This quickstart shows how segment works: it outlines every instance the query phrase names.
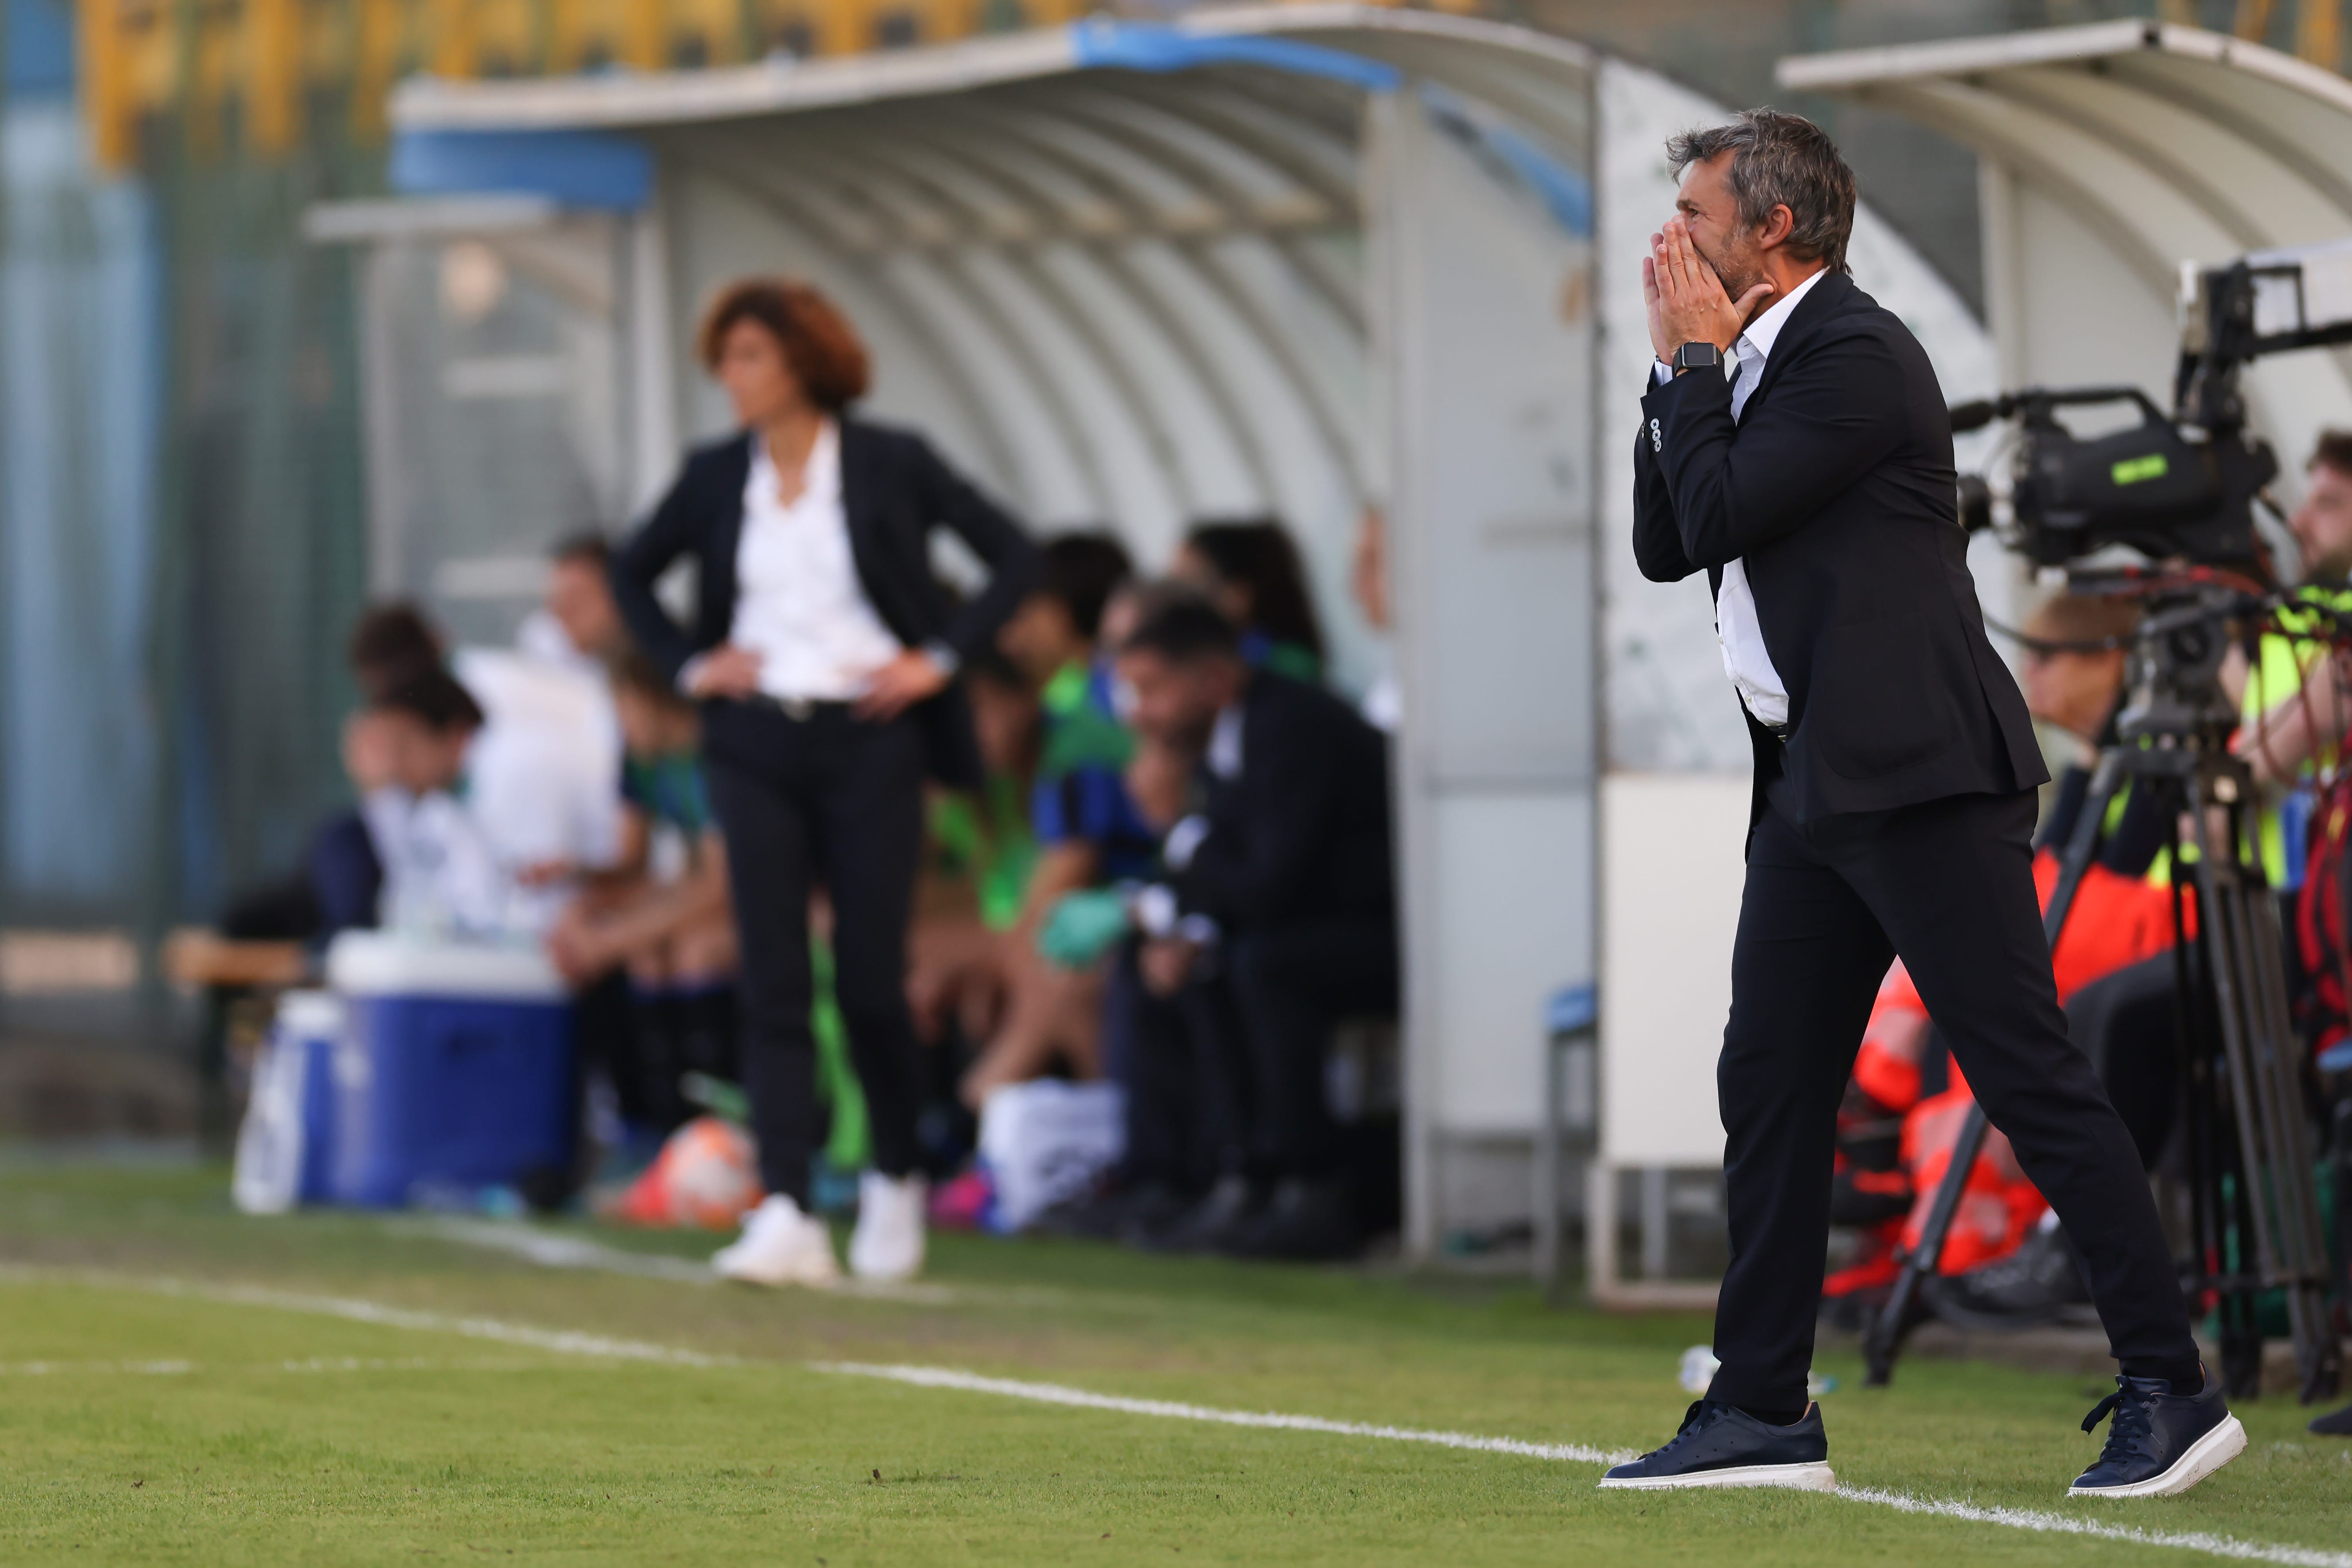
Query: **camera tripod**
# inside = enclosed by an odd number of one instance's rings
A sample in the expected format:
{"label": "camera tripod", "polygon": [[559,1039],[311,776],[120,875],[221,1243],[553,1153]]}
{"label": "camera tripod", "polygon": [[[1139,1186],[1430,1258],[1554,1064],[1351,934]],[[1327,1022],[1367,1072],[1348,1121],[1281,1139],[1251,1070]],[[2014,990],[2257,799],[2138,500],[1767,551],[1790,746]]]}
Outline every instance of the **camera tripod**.
{"label": "camera tripod", "polygon": [[[2152,792],[2168,822],[2187,818],[2189,861],[2178,829],[2172,840],[2176,988],[2181,1005],[2191,1245],[2183,1284],[2218,1300],[2223,1381],[2232,1395],[2258,1391],[2262,1344],[2256,1301],[2265,1290],[2284,1290],[2303,1402],[2332,1396],[2340,1378],[2340,1349],[2328,1311],[2329,1271],[2295,1036],[2285,993],[2279,911],[2259,869],[2251,770],[2225,744],[2237,717],[2218,679],[2229,643],[2225,624],[2259,603],[2242,590],[2210,580],[2155,592],[2130,657],[2127,704],[2116,721],[2117,742],[2102,749],[2045,914],[2045,933],[2054,952],[2082,879],[2101,848],[2111,804],[2126,787]],[[1866,1384],[1885,1385],[1905,1337],[1918,1320],[1921,1281],[1936,1274],[1949,1228],[1989,1127],[1982,1107],[1971,1105],[1930,1206],[1918,1245],[1907,1254],[1890,1297],[1865,1331]],[[2078,591],[2114,592],[2142,586],[2137,578],[2077,576]],[[2184,898],[2194,892],[2195,933],[2186,931]]]}

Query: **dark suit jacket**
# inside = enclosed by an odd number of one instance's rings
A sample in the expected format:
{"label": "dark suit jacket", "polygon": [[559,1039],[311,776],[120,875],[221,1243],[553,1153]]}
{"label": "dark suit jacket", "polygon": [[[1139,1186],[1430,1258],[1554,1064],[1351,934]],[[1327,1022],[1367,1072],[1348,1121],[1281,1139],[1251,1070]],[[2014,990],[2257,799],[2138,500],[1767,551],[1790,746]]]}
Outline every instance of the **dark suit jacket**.
{"label": "dark suit jacket", "polygon": [[1797,819],[1887,809],[1965,793],[2012,794],[2048,778],[2017,683],[1988,642],[1959,526],[1948,412],[1928,360],[1907,329],[1842,273],[1825,275],[1794,308],[1737,424],[1726,376],[1694,371],[1647,390],[1636,450],[1634,552],[1645,577],[1670,583],[1704,569],[1718,592],[1724,564],[1743,558],[1767,650],[1790,695],[1786,743],[1748,719],[1758,763],[1755,812],[1777,773]]}
{"label": "dark suit jacket", "polygon": [[1251,675],[1242,703],[1241,766],[1237,777],[1223,780],[1203,770],[1209,829],[1185,869],[1171,879],[1182,911],[1206,915],[1234,934],[1314,921],[1386,921],[1394,910],[1386,739],[1349,705],[1320,687],[1261,669]]}
{"label": "dark suit jacket", "polygon": [[316,938],[328,939],[347,929],[373,929],[378,924],[383,873],[380,858],[362,816],[356,812],[345,812],[324,824],[311,840],[308,859],[309,882],[318,916]]}
{"label": "dark suit jacket", "polygon": [[[843,416],[839,421],[842,494],[854,562],[863,589],[884,625],[910,649],[937,639],[965,659],[981,652],[1038,578],[1040,557],[1021,525],[949,468],[916,433]],[[613,560],[611,580],[620,613],[641,650],[673,680],[689,658],[727,640],[737,603],[737,560],[752,440],[746,431],[691,451],[669,492]],[[959,683],[919,708],[934,776],[957,786],[978,784],[981,770],[968,708]],[[975,598],[955,605],[931,571],[930,531],[942,524],[954,531],[991,570],[988,584]],[[654,584],[675,560],[687,553],[697,560],[698,590],[692,626],[679,626],[654,596]]]}

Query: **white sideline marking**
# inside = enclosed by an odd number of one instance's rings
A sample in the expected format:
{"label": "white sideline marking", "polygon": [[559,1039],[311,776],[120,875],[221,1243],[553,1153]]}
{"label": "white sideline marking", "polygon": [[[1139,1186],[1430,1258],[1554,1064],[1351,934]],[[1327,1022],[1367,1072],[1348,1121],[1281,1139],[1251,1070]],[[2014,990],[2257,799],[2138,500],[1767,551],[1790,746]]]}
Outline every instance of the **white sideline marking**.
{"label": "white sideline marking", "polygon": [[[987,1377],[953,1369],[815,1362],[809,1370],[1135,1415],[1254,1427],[1270,1427],[1408,1442],[1548,1459],[1610,1465],[1637,1457],[1633,1452],[1610,1452],[1580,1445],[1541,1445],[1513,1439],[1345,1422],[1317,1417],[1228,1410],[1170,1402],[1104,1395],[1056,1384]],[[2042,1532],[2076,1535],[2303,1568],[2352,1568],[2352,1553],[2251,1542],[2212,1533],[2151,1531],[2043,1510],[1983,1505],[1843,1485],[1826,1496],[1918,1514]]]}
{"label": "white sideline marking", "polygon": [[1638,1457],[1634,1452],[1611,1452],[1581,1445],[1544,1445],[1516,1439],[1340,1421],[1313,1416],[1227,1410],[1171,1402],[1105,1395],[1062,1385],[992,1378],[954,1369],[841,1363],[811,1363],[808,1370],[828,1373],[882,1379],[916,1385],[996,1394],[1050,1404],[1240,1426],[1285,1429],[1409,1442],[1553,1460],[1612,1465]]}
{"label": "white sideline marking", "polygon": [[182,1376],[212,1370],[243,1373],[311,1373],[389,1371],[485,1372],[544,1370],[546,1363],[517,1361],[452,1361],[430,1358],[316,1357],[278,1362],[206,1365],[183,1360],[137,1362],[39,1360],[0,1364],[0,1376],[41,1377],[76,1373]]}
{"label": "white sideline marking", "polygon": [[385,1221],[384,1228],[392,1234],[447,1242],[502,1253],[546,1268],[611,1272],[700,1286],[717,1284],[719,1278],[707,1263],[670,1256],[628,1252],[585,1238],[551,1232],[521,1225],[455,1217]]}
{"label": "white sideline marking", "polygon": [[561,1353],[704,1367],[729,1364],[730,1359],[670,1346],[475,1317],[457,1317],[432,1311],[395,1307],[358,1299],[299,1294],[252,1287],[197,1285],[173,1279],[138,1282],[156,1293],[318,1314],[383,1326],[447,1332]]}
{"label": "white sideline marking", "polygon": [[2039,1510],[1973,1504],[1951,1500],[1926,1499],[1873,1489],[1843,1487],[1831,1496],[1892,1508],[1901,1511],[2052,1533],[2072,1534],[2149,1546],[2187,1550],[2231,1559],[2284,1564],[2292,1568],[2352,1568],[2352,1553],[2252,1542],[2212,1533],[2150,1531]]}
{"label": "white sideline marking", "polygon": [[[989,1394],[1053,1405],[1247,1427],[1282,1429],[1408,1442],[1558,1461],[1610,1465],[1634,1457],[1631,1452],[1332,1420],[1321,1417],[1243,1411],[1101,1394],[1064,1385],[989,1377],[951,1368],[811,1362],[810,1372],[884,1379],[917,1386]],[[199,1285],[175,1279],[0,1266],[0,1278],[77,1282],[336,1317],[362,1322],[488,1339],[561,1353],[701,1367],[745,1364],[676,1347],[396,1307],[356,1299],[308,1295],[247,1287]],[[2213,1533],[2153,1531],[2044,1510],[1985,1505],[1865,1488],[1843,1487],[1824,1496],[1922,1515],[2046,1533],[2074,1535],[2297,1568],[2352,1568],[2352,1553],[2249,1542]],[[142,1363],[155,1370],[174,1363]]]}
{"label": "white sideline marking", "polygon": [[[708,1287],[723,1282],[709,1263],[672,1256],[633,1252],[589,1238],[541,1229],[528,1224],[447,1216],[426,1220],[396,1219],[384,1223],[390,1233],[447,1242],[506,1254],[544,1268],[605,1272]],[[828,1289],[832,1294],[936,1307],[954,1306],[966,1299],[970,1292],[924,1282],[863,1280],[845,1277]]]}
{"label": "white sideline marking", "polygon": [[736,1364],[733,1359],[650,1342],[398,1307],[358,1299],[289,1292],[257,1287],[205,1284],[165,1277],[146,1277],[23,1266],[0,1266],[0,1277],[35,1282],[69,1282],[231,1304],[289,1310],[383,1326],[452,1333],[565,1354],[703,1367]]}

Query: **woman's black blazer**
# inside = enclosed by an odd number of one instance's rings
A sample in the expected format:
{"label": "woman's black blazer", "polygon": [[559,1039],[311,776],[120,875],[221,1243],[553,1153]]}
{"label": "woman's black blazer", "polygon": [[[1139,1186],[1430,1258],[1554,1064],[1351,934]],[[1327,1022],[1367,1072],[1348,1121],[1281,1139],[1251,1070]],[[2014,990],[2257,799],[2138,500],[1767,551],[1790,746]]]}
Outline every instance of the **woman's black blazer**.
{"label": "woman's black blazer", "polygon": [[[1039,552],[1021,525],[944,463],[919,435],[844,416],[839,422],[842,497],[855,566],[865,592],[884,625],[908,648],[941,642],[963,660],[982,651],[1040,575]],[[744,431],[690,452],[670,490],[614,558],[610,578],[620,613],[641,650],[673,681],[691,657],[724,643],[731,628],[737,599],[736,563],[753,437]],[[919,707],[933,774],[944,783],[968,787],[980,782],[980,763],[961,682]],[[952,530],[990,569],[985,587],[969,600],[957,603],[931,570],[930,534],[940,525]],[[679,626],[656,599],[653,586],[676,560],[688,553],[696,558],[699,588],[691,626]]]}

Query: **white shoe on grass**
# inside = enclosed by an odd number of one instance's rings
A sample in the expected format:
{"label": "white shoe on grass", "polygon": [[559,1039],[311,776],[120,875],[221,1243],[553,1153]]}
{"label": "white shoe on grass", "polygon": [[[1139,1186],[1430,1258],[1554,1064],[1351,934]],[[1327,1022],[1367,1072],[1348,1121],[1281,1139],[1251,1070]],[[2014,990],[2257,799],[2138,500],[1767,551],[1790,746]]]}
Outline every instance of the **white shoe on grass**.
{"label": "white shoe on grass", "polygon": [[712,1256],[712,1268],[725,1279],[774,1287],[796,1285],[827,1288],[838,1282],[839,1271],[829,1231],[822,1220],[805,1214],[791,1197],[779,1194],[768,1196],[746,1216],[739,1239]]}
{"label": "white shoe on grass", "polygon": [[848,1247],[850,1270],[860,1279],[887,1282],[906,1281],[919,1273],[924,1262],[927,1184],[919,1173],[894,1179],[870,1170],[861,1174],[858,1218]]}

